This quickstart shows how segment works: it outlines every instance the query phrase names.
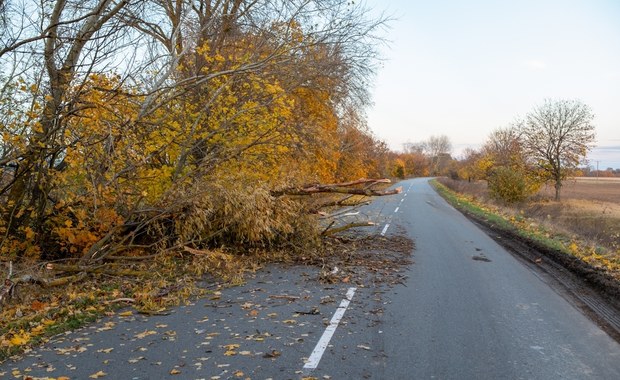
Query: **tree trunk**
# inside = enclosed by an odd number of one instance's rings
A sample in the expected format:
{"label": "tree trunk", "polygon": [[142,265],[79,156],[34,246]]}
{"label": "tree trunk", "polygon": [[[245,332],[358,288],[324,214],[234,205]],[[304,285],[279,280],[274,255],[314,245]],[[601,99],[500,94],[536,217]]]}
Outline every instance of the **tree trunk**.
{"label": "tree trunk", "polygon": [[556,180],[555,187],[555,201],[560,201],[560,193],[562,185],[561,180]]}

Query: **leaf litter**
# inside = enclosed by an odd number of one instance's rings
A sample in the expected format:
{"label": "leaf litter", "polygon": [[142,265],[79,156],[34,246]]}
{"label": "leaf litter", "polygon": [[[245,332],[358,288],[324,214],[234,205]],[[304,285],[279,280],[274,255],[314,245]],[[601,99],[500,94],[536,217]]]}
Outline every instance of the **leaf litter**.
{"label": "leaf litter", "polygon": [[[124,343],[114,347],[93,347],[92,353],[115,356],[127,351],[124,347],[134,341],[146,341],[145,347],[137,347],[132,350],[146,354],[132,356],[125,354],[124,362],[136,366],[158,367],[163,362],[153,360],[147,347],[156,348],[168,340],[174,340],[181,332],[180,341],[185,341],[190,333],[200,339],[189,352],[196,351],[195,357],[187,356],[191,364],[187,369],[211,372],[215,367],[224,372],[211,373],[212,377],[228,378],[240,373],[249,374],[256,370],[260,373],[261,363],[256,361],[246,362],[250,358],[261,357],[270,361],[279,361],[283,355],[299,355],[290,347],[307,342],[312,326],[323,325],[326,319],[320,312],[319,305],[332,309],[339,299],[330,295],[314,294],[304,287],[304,281],[319,281],[327,291],[340,284],[346,285],[353,283],[361,287],[380,284],[392,286],[405,280],[400,270],[411,263],[410,254],[413,246],[410,240],[397,238],[387,239],[376,237],[373,238],[334,240],[330,256],[311,263],[324,268],[317,272],[310,270],[301,273],[300,282],[286,284],[277,278],[268,281],[262,286],[247,290],[235,290],[237,297],[229,295],[231,290],[222,285],[218,285],[202,305],[214,307],[205,313],[197,313],[200,302],[196,303],[194,323],[201,328],[191,328],[182,332],[163,317],[141,317],[130,310],[110,315],[100,323],[88,328],[89,334],[113,334],[123,337]],[[54,349],[60,355],[72,355],[83,354],[88,351],[87,344],[75,344]],[[134,326],[138,320],[147,321],[151,318],[158,318],[154,323],[134,332],[125,326]],[[41,368],[46,367],[58,376],[62,370],[57,370],[58,364],[41,361]],[[175,366],[168,374],[178,375],[172,371],[183,371],[183,377],[189,374]],[[105,376],[107,372],[96,370],[89,375]],[[269,290],[277,284],[280,291],[270,294]],[[360,344],[359,349],[370,350],[370,345]],[[234,304],[245,313],[234,312]],[[218,355],[211,347],[222,347]],[[283,330],[277,325],[285,326],[294,330]],[[247,325],[256,324],[252,333]],[[64,368],[74,371],[76,367],[71,365]],[[113,359],[103,363],[115,363]],[[335,267],[340,268],[335,272],[331,271]],[[170,326],[174,328],[163,332]],[[150,342],[147,337],[154,338]]]}

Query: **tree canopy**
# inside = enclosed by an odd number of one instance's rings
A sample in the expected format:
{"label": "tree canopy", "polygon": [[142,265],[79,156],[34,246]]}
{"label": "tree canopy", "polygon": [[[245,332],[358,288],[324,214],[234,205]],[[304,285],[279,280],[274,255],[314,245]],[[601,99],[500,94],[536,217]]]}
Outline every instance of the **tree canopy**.
{"label": "tree canopy", "polygon": [[270,195],[272,190],[316,182],[332,182],[384,174],[386,149],[365,127],[364,107],[369,103],[368,85],[376,66],[378,34],[386,19],[370,17],[366,6],[342,0],[285,1],[281,0],[87,0],[3,2],[0,43],[0,254],[8,257],[75,257],[90,261],[106,252],[169,248],[186,244],[196,247],[230,241],[264,246],[284,239],[302,228],[299,206]]}

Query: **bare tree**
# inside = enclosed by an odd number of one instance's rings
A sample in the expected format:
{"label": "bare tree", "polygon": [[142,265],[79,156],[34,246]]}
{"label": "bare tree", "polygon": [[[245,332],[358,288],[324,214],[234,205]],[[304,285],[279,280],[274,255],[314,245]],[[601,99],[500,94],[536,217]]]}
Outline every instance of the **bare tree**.
{"label": "bare tree", "polygon": [[542,105],[534,108],[520,124],[520,130],[523,146],[529,159],[545,173],[549,179],[555,182],[555,199],[559,202],[562,182],[570,171],[576,168],[585,158],[588,151],[592,149],[595,139],[595,128],[592,123],[594,116],[589,106],[578,100],[546,100]]}
{"label": "bare tree", "polygon": [[498,166],[513,167],[517,166],[522,167],[524,162],[524,155],[522,145],[520,140],[519,131],[516,127],[512,126],[505,128],[500,128],[492,131],[483,147],[483,152],[490,157],[493,163],[493,166]]}
{"label": "bare tree", "polygon": [[450,154],[452,150],[452,145],[449,138],[443,134],[439,136],[431,136],[425,143],[426,147],[431,163],[431,174],[434,175],[438,174],[440,171],[440,167],[445,163],[446,159],[450,158]]}

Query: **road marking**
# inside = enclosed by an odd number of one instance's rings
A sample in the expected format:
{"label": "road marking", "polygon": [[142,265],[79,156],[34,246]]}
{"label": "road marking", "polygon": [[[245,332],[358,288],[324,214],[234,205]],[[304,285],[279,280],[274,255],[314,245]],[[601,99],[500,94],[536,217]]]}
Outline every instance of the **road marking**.
{"label": "road marking", "polygon": [[400,202],[403,202],[404,201],[404,197],[403,200],[402,198]]}
{"label": "road marking", "polygon": [[316,369],[338,325],[348,307],[357,288],[351,286],[346,293],[346,298],[342,300],[339,306],[332,317],[330,323],[325,330],[304,366],[302,367],[307,370],[312,370]]}
{"label": "road marking", "polygon": [[395,213],[397,213],[399,209],[399,207],[397,207],[394,212]]}
{"label": "road marking", "polygon": [[383,229],[381,233],[381,236],[384,236],[389,226],[389,224],[386,224]]}

